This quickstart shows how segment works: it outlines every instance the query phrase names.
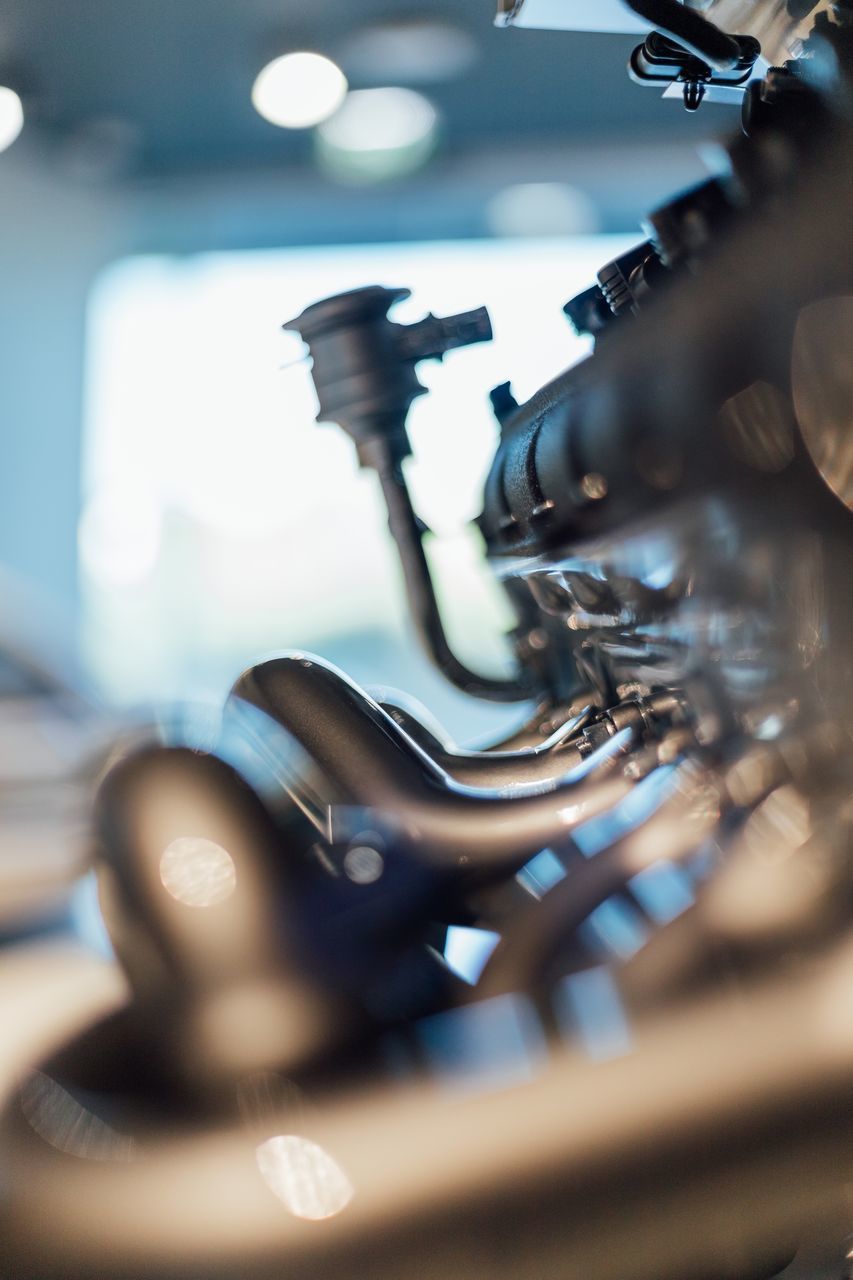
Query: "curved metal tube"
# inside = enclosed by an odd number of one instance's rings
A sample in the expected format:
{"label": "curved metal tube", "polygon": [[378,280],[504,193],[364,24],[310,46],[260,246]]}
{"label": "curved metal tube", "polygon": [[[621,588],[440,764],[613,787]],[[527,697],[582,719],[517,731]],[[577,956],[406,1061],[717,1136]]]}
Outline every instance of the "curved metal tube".
{"label": "curved metal tube", "polygon": [[434,759],[443,752],[451,752],[457,749],[456,744],[446,729],[421,701],[405,692],[384,686],[371,685],[367,692],[378,704],[419,747]]}
{"label": "curved metal tube", "polygon": [[[241,703],[257,708],[287,732],[313,770],[319,772],[335,794],[327,796],[328,814],[334,821],[337,805],[367,809],[389,816],[404,841],[426,852],[432,860],[489,875],[507,873],[556,840],[562,841],[577,826],[609,810],[629,793],[634,783],[613,762],[632,737],[627,730],[569,773],[551,790],[543,794],[540,788],[509,797],[467,788],[452,780],[370,697],[329,664],[299,654],[275,658],[247,671],[235,685],[227,708],[239,720]],[[325,830],[328,839],[336,832]]]}
{"label": "curved metal tube", "polygon": [[[560,1051],[530,1081],[455,1096],[443,1087],[412,1085],[331,1100],[311,1121],[311,1140],[335,1156],[357,1190],[339,1230],[309,1229],[277,1199],[253,1169],[245,1123],[206,1132],[184,1125],[176,1142],[174,1123],[149,1133],[143,1158],[120,1165],[95,1159],[70,1161],[41,1141],[33,1142],[17,1098],[2,1098],[6,1190],[0,1202],[0,1231],[8,1275],[105,1275],[104,1258],[115,1280],[174,1272],[176,1256],[193,1275],[221,1274],[226,1266],[247,1279],[272,1273],[336,1280],[381,1273],[385,1280],[410,1280],[429,1258],[429,1276],[453,1275],[460,1256],[460,1221],[473,1228],[463,1241],[468,1272],[508,1280],[530,1272],[531,1247],[536,1247],[542,1278],[574,1274],[596,1279],[709,1275],[743,1274],[792,1232],[814,1230],[816,1206],[838,1207],[839,1241],[849,1222],[849,1203],[841,1188],[853,1175],[853,1041],[838,1015],[853,981],[853,949],[847,939],[802,968],[744,987],[736,1000],[703,998],[692,1011],[678,1010],[636,1030],[635,1051],[604,1066]],[[293,1124],[293,1105],[276,1111],[277,1124]],[[170,1234],[142,1228],[161,1214]],[[689,1230],[650,1230],[660,1222],[686,1224]]]}
{"label": "curved metal tube", "polygon": [[[597,695],[591,687],[579,691],[569,703],[556,704],[550,699],[540,700],[524,722],[501,739],[479,749],[479,754],[503,753],[530,750],[541,746],[569,721],[588,707],[597,706]],[[429,755],[443,751],[455,753],[461,749],[424,705],[407,693],[392,689],[373,687],[372,696]]]}
{"label": "curved metal tube", "polygon": [[582,759],[572,740],[586,725],[592,713],[592,707],[587,706],[538,746],[509,751],[472,751],[456,748],[446,739],[440,740],[409,711],[384,699],[380,704],[402,731],[427,753],[438,766],[456,782],[478,789],[517,790],[529,784],[555,782]]}
{"label": "curved metal tube", "polygon": [[[178,1077],[189,1080],[208,1101],[228,1081],[287,1063],[292,1069],[318,1059],[353,1031],[355,1020],[348,1004],[304,964],[295,914],[294,884],[288,883],[294,860],[282,856],[287,842],[258,797],[234,769],[220,759],[181,747],[151,745],[126,757],[106,776],[97,797],[95,830],[99,849],[101,899],[110,936],[136,998],[138,1026],[156,1035]],[[235,1017],[242,1028],[256,1024],[261,1010],[266,1025],[263,1034],[232,1034]]]}
{"label": "curved metal tube", "polygon": [[522,750],[537,747],[559,727],[589,705],[596,706],[599,698],[592,688],[582,690],[571,702],[563,705],[556,705],[551,699],[539,701],[533,713],[524,724],[501,740],[482,749],[489,753]]}
{"label": "curved metal tube", "polygon": [[633,876],[662,860],[679,861],[690,855],[719,823],[719,805],[708,805],[710,777],[689,763],[682,763],[676,770],[675,789],[642,825],[632,830],[560,881],[541,901],[528,909],[499,943],[484,970],[475,992],[478,999],[536,987],[540,984],[561,947],[597,907],[624,888]]}
{"label": "curved metal tube", "polygon": [[[834,748],[834,739],[828,733],[823,740],[815,735],[753,746],[725,765],[714,769],[683,757],[675,767],[675,788],[646,820],[558,883],[541,902],[528,909],[497,946],[477,985],[477,998],[533,987],[540,981],[565,941],[601,903],[625,888],[634,875],[661,861],[680,861],[690,856],[720,825],[738,815],[745,817],[779,785],[796,778],[807,759],[822,761]],[[650,947],[667,947],[672,930],[653,939]],[[688,937],[695,938],[695,921]]]}

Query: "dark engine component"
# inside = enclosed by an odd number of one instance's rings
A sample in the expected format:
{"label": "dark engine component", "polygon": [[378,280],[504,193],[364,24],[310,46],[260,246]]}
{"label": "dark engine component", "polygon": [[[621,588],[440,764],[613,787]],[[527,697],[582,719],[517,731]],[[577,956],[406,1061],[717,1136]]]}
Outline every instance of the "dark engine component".
{"label": "dark engine component", "polygon": [[440,319],[430,315],[417,324],[401,325],[388,319],[388,311],[396,303],[410,296],[409,290],[374,286],[355,290],[314,304],[283,327],[297,331],[309,347],[322,420],[335,421],[345,429],[355,442],[362,465],[376,465],[373,452],[379,447],[395,464],[411,453],[404,422],[412,401],[426,391],[417,378],[415,364],[424,359],[441,359],[448,350],[492,339],[491,324],[486,309]]}
{"label": "dark engine component", "polygon": [[738,56],[733,64],[727,56],[723,71],[715,71],[713,66],[681,44],[655,31],[633,53],[629,64],[630,74],[637,83],[658,86],[676,82],[683,85],[684,106],[691,111],[697,110],[705,98],[709,86],[740,87],[749,80],[760,52],[760,43],[751,37],[742,37],[737,40]]}
{"label": "dark engine component", "polygon": [[428,529],[413,510],[401,463],[411,453],[405,422],[412,401],[425,390],[416,377],[415,364],[422,359],[441,359],[448,350],[491,339],[491,326],[485,309],[441,319],[431,316],[416,324],[405,326],[390,321],[387,314],[393,304],[409,296],[409,290],[373,287],[357,290],[314,304],[284,327],[300,332],[311,353],[321,418],[339,423],[355,441],[360,464],[376,470],[388,509],[390,531],[399,549],[411,613],[426,651],[444,673],[464,691],[499,701],[519,701],[530,695],[531,687],[524,679],[492,679],[471,672],[456,658],[445,635],[422,542]]}

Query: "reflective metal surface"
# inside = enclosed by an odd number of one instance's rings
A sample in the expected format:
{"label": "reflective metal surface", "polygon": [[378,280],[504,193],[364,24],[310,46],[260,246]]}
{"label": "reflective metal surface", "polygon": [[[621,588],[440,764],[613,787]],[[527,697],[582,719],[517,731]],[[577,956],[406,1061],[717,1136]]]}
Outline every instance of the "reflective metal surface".
{"label": "reflective metal surface", "polygon": [[[22,1024],[4,1072],[0,1143],[0,1272],[17,1280],[353,1277],[583,1276],[592,1280],[827,1280],[848,1275],[853,1169],[853,736],[853,536],[849,467],[853,57],[851,8],[838,0],[796,66],[779,67],[745,93],[744,136],[729,146],[727,172],[651,214],[649,240],[607,267],[567,312],[595,338],[594,354],[519,406],[497,394],[501,436],[478,524],[515,618],[513,676],[482,679],[454,658],[400,462],[410,449],[405,418],[425,335],[487,332],[483,313],[386,329],[388,289],[334,297],[305,313],[324,323],[314,371],[329,411],[380,471],[413,608],[440,670],[473,695],[530,702],[519,729],[479,751],[461,749],[406,697],[368,694],[320,656],[282,653],[247,668],[203,736],[176,725],[116,746],[93,807],[92,844],[102,915],[127,987],[96,965],[91,1000],[76,980],[41,982],[38,954],[5,972]],[[702,9],[717,22],[750,24],[784,45],[815,7],[720,3]],[[737,32],[715,31],[723,51]]]}

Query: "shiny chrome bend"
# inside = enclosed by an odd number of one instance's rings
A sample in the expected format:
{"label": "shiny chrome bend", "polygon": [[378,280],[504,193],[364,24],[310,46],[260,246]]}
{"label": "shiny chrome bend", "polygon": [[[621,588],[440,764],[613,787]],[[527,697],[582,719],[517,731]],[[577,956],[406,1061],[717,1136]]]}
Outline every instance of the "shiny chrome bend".
{"label": "shiny chrome bend", "polygon": [[474,751],[459,748],[444,735],[440,738],[408,709],[388,700],[379,703],[401,730],[419,746],[444,773],[457,782],[470,787],[484,790],[515,791],[538,783],[555,786],[566,773],[583,759],[577,748],[577,740],[594,713],[592,706],[587,706],[537,745],[511,750]]}
{"label": "shiny chrome bend", "polygon": [[[496,790],[478,790],[454,780],[378,704],[334,667],[314,657],[294,653],[272,659],[246,671],[234,687],[225,713],[237,731],[260,738],[254,719],[242,713],[247,705],[264,714],[296,743],[301,766],[311,771],[311,788],[327,790],[326,838],[334,837],[333,822],[337,805],[388,816],[402,839],[434,860],[485,874],[504,875],[553,842],[561,841],[579,825],[607,811],[626,796],[634,784],[617,762],[634,737],[630,729],[618,734],[585,761],[568,770],[543,793],[541,781],[510,794]],[[308,813],[319,827],[317,815]]]}

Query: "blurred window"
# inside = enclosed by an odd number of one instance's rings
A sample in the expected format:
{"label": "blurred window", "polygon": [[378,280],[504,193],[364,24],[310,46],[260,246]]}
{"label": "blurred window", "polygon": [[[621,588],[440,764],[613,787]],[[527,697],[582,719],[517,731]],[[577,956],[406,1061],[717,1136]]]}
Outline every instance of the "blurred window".
{"label": "blurred window", "polygon": [[[578,237],[558,241],[517,239],[128,259],[102,276],[91,298],[80,554],[86,652],[103,689],[119,702],[222,695],[241,667],[271,648],[298,647],[321,651],[360,679],[407,687],[453,725],[460,703],[417,655],[407,630],[399,579],[373,475],[358,472],[351,444],[338,429],[314,426],[315,401],[301,342],[279,326],[313,300],[367,283],[409,286],[414,296],[395,313],[400,320],[488,305],[495,329],[494,343],[450,354],[442,364],[422,364],[420,377],[434,393],[417,401],[409,418],[415,451],[409,473],[419,511],[438,535],[431,552],[458,646],[469,660],[498,669],[504,657],[499,634],[507,620],[499,591],[482,570],[476,533],[470,526],[498,435],[487,397],[491,387],[509,379],[520,400],[586,352],[561,313],[562,303],[593,280],[596,269],[628,244],[624,237]],[[505,712],[486,708],[468,726],[485,731]]]}

